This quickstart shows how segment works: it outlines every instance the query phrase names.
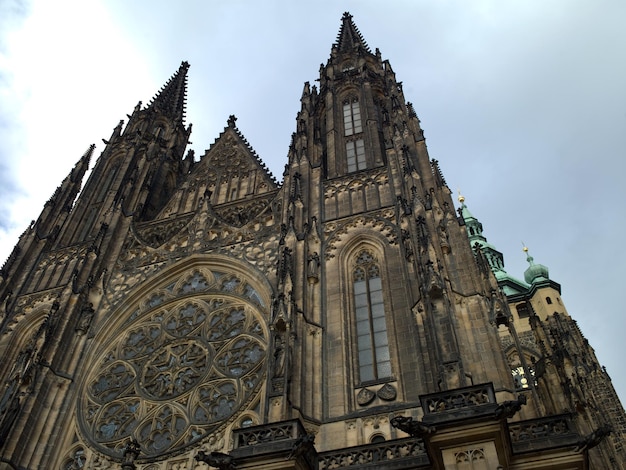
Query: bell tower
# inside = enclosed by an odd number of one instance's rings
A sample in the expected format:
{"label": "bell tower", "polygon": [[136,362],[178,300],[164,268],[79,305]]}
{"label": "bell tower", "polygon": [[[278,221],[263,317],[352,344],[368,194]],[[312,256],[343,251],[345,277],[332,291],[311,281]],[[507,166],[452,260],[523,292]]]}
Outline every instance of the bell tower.
{"label": "bell tower", "polygon": [[[294,276],[292,300],[303,313],[296,336],[305,367],[294,373],[289,400],[306,418],[340,420],[355,414],[375,414],[380,407],[397,406],[417,401],[421,395],[491,382],[503,399],[512,398],[513,380],[499,348],[498,337],[489,320],[507,305],[487,265],[477,264],[465,230],[465,221],[455,213],[450,191],[436,161],[429,157],[420,123],[412,104],[405,101],[402,84],[379,51],[372,52],[347,12],[328,60],[320,69],[319,85],[305,84],[284,178],[284,242],[297,266],[308,266]],[[362,423],[340,438],[332,431],[319,436],[323,443],[364,444],[378,432]],[[319,256],[319,274],[309,275],[317,266]],[[326,396],[322,404],[315,396]]]}

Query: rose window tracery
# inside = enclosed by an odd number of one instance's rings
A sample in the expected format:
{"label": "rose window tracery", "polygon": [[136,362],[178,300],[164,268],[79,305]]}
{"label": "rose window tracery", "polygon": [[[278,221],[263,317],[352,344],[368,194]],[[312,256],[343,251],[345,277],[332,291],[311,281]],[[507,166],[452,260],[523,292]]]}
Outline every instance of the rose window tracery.
{"label": "rose window tracery", "polygon": [[244,279],[235,275],[205,270],[193,271],[176,283],[149,293],[134,307],[127,310],[134,313],[119,332],[113,334],[94,363],[87,367],[92,373],[84,382],[78,417],[84,435],[99,451],[114,457],[121,457],[125,443],[131,438],[140,441],[143,457],[148,459],[179,450],[218,431],[256,396],[265,370],[267,337],[262,296]]}

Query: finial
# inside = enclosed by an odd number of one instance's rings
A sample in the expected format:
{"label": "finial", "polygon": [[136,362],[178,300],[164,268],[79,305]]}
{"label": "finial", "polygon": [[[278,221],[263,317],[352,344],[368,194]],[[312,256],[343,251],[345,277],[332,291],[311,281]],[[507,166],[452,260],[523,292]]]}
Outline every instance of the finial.
{"label": "finial", "polygon": [[526,252],[527,257],[526,259],[530,266],[533,266],[534,264],[534,259],[529,253],[529,248],[525,245],[523,241],[522,242],[523,247],[522,249],[525,254]]}
{"label": "finial", "polygon": [[464,204],[465,198],[461,193],[461,191],[462,190],[458,189],[458,201],[462,204]]}
{"label": "finial", "polygon": [[235,125],[237,119],[235,115],[230,115],[227,122],[229,127],[233,127],[232,128],[236,127],[236,123]]}

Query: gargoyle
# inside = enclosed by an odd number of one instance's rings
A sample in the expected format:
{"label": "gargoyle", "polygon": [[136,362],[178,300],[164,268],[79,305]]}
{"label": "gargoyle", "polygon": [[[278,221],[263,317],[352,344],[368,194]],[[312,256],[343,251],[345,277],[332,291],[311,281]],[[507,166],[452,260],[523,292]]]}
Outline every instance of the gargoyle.
{"label": "gargoyle", "polygon": [[392,418],[390,422],[394,427],[403,431],[413,437],[425,437],[436,432],[436,428],[431,426],[424,425],[421,421],[408,417],[401,416],[397,416]]}
{"label": "gargoyle", "polygon": [[506,401],[498,405],[494,412],[495,419],[505,419],[512,418],[515,414],[521,410],[521,407],[527,403],[526,395],[518,395],[517,400]]}
{"label": "gargoyle", "polygon": [[315,437],[313,434],[307,434],[297,439],[293,445],[290,453],[286,460],[290,460],[302,455],[308,451],[312,448],[314,443]]}
{"label": "gargoyle", "polygon": [[575,452],[582,452],[586,450],[590,449],[600,444],[603,439],[611,433],[613,429],[610,425],[602,425],[597,429],[587,436],[579,441],[575,449]]}
{"label": "gargoyle", "polygon": [[236,470],[236,465],[234,464],[233,457],[227,454],[219,452],[212,451],[209,455],[203,451],[198,451],[195,457],[196,460],[206,463],[210,466],[216,468],[220,470]]}

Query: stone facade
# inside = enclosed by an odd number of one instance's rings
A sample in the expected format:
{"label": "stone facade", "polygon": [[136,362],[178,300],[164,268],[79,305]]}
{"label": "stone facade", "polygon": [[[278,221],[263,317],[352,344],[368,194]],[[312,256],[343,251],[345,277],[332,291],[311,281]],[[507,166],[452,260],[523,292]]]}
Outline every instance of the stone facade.
{"label": "stone facade", "polygon": [[455,211],[451,193],[436,162],[429,158],[420,122],[388,62],[368,47],[349,15],[345,14],[328,62],[320,68],[319,85],[305,84],[282,183],[277,182],[236,127],[235,116],[199,161],[185,149],[192,129],[183,122],[188,63],[182,65],[147,107],[137,106],[126,124],[119,122],[80,192],[93,151],[91,146],[22,236],[0,272],[0,376],[3,386],[0,404],[0,469],[109,469],[180,470],[196,468],[245,469],[423,468],[427,469],[626,468],[626,416],[606,374],[560,300],[560,286],[544,277],[509,296],[480,247],[473,249],[467,217]]}

